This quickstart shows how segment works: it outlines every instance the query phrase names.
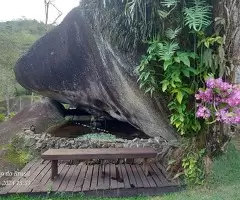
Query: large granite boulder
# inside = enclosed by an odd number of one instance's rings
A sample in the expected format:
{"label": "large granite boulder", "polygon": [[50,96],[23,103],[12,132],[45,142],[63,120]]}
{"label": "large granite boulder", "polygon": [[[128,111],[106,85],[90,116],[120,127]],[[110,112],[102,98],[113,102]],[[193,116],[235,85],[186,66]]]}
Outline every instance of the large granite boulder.
{"label": "large granite boulder", "polygon": [[97,27],[92,27],[83,11],[79,8],[74,8],[66,17],[62,23],[36,42],[31,48],[17,63],[15,68],[15,72],[17,80],[23,87],[34,91],[57,101],[68,103],[78,108],[84,109],[90,113],[107,115],[122,121],[127,122],[151,136],[157,137],[160,136],[168,141],[177,139],[176,134],[169,124],[165,107],[154,98],[152,98],[140,90],[133,72],[136,65],[132,59],[110,45],[101,34]]}

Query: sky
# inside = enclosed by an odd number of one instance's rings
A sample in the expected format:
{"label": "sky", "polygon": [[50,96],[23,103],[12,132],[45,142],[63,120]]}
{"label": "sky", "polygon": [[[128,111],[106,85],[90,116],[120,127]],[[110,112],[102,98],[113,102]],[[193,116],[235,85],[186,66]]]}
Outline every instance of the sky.
{"label": "sky", "polygon": [[[39,21],[45,21],[45,15],[44,0],[0,0],[0,21],[7,21],[17,19],[24,17],[28,19],[35,19]],[[62,17],[56,22],[59,24],[69,11],[75,7],[79,5],[79,0],[54,0],[54,3],[59,10],[63,13]],[[56,17],[58,16],[58,12],[52,7],[49,11],[49,23],[53,22]]]}

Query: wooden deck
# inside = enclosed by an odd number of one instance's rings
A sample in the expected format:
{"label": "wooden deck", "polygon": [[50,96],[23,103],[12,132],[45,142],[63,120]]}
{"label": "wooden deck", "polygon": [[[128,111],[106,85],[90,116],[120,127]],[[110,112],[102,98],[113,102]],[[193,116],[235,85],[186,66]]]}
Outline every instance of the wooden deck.
{"label": "wooden deck", "polygon": [[51,174],[51,163],[48,161],[38,160],[30,163],[23,168],[21,172],[26,173],[26,177],[21,175],[15,177],[10,181],[9,181],[7,186],[3,187],[0,191],[0,195],[4,195],[20,193],[29,194],[41,194],[61,192],[65,192],[76,193],[81,192],[85,194],[101,196],[118,196],[147,195],[153,195],[177,191],[181,188],[176,181],[171,181],[166,178],[166,172],[160,163],[151,163],[149,169],[149,175],[145,176],[142,165],[120,164],[106,164],[102,172],[100,164],[88,165],[82,163],[75,165],[59,164],[59,176],[53,182],[50,178]]}

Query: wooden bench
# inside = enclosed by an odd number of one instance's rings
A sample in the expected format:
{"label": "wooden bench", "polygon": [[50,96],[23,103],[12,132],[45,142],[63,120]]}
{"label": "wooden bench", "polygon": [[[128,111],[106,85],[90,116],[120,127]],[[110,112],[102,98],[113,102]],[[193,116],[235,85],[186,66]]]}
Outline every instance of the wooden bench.
{"label": "wooden bench", "polygon": [[97,149],[50,149],[45,152],[41,155],[44,160],[51,160],[52,162],[51,169],[52,167],[52,173],[51,177],[52,179],[58,175],[58,160],[88,160],[92,159],[109,160],[116,159],[137,158],[144,158],[144,171],[147,176],[148,174],[148,164],[147,160],[150,158],[155,158],[157,154],[155,150],[152,148],[101,148]]}

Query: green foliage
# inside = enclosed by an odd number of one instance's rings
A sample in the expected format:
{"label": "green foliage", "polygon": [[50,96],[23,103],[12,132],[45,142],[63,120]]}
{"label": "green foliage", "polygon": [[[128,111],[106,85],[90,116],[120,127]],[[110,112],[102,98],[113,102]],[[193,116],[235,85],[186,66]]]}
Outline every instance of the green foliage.
{"label": "green foliage", "polygon": [[182,166],[184,170],[184,175],[185,181],[189,184],[201,184],[203,183],[205,174],[204,169],[203,156],[205,152],[205,150],[204,149],[199,151],[195,150],[188,150],[184,157],[182,161]]}
{"label": "green foliage", "polygon": [[[197,105],[194,96],[198,89],[203,87],[205,77],[209,74],[224,75],[226,72],[226,62],[223,47],[224,43],[224,39],[216,33],[210,36],[206,35],[204,31],[211,22],[211,7],[207,5],[205,1],[194,0],[191,5],[188,4],[183,10],[183,14],[185,23],[183,27],[168,28],[163,36],[148,42],[149,46],[147,51],[147,55],[143,57],[140,64],[136,69],[139,76],[138,80],[141,89],[152,96],[154,92],[165,93],[167,97],[168,105],[170,112],[170,122],[177,130],[180,134],[188,138],[193,138],[189,144],[184,149],[184,153],[179,157],[178,161],[175,160],[172,164],[180,167],[180,171],[176,176],[184,174],[186,182],[190,184],[201,184],[204,178],[203,155],[207,143],[206,138],[207,132],[205,128],[207,125],[202,121],[196,118],[195,114]],[[188,33],[185,32],[185,38],[189,38],[193,37],[194,41],[193,45],[187,47],[177,40],[181,31],[188,29]],[[174,7],[169,12],[172,12],[175,7],[170,0],[168,5],[165,1],[164,7]],[[164,17],[164,12],[160,12],[161,18],[168,17],[166,13]]]}
{"label": "green foliage", "polygon": [[25,165],[27,163],[32,159],[34,158],[34,153],[32,149],[24,147],[25,142],[23,137],[15,136],[10,143],[1,148],[5,150],[5,153],[3,157],[5,160],[21,167]]}
{"label": "green foliage", "polygon": [[[210,73],[217,73],[222,76],[226,70],[226,62],[223,47],[224,43],[223,38],[218,35],[206,36],[203,31],[206,26],[210,24],[210,7],[206,3],[195,0],[193,3],[192,7],[184,8],[184,20],[187,21],[187,25],[190,29],[189,37],[191,36],[193,30],[196,42],[188,51],[177,42],[177,37],[185,27],[169,28],[165,31],[165,37],[148,42],[149,46],[147,51],[147,55],[143,57],[140,64],[136,69],[139,76],[138,81],[140,84],[140,88],[152,96],[154,92],[163,92],[167,94],[169,103],[168,107],[171,112],[170,120],[171,124],[175,126],[178,132],[182,135],[193,137],[197,135],[201,132],[203,123],[195,117],[196,102],[194,100],[194,95],[198,89],[198,88],[203,86],[203,79]],[[163,4],[167,7],[171,5],[172,1],[167,1]],[[194,18],[191,22],[190,18]]]}
{"label": "green foliage", "polygon": [[160,92],[160,91],[169,93],[169,103],[168,105],[169,109],[172,113],[170,120],[171,124],[175,126],[182,135],[187,134],[191,134],[195,133],[199,131],[201,127],[199,122],[195,119],[194,110],[190,109],[187,109],[187,104],[188,106],[190,96],[193,95],[196,89],[196,86],[191,78],[198,74],[197,70],[194,66],[194,64],[199,57],[193,52],[186,52],[179,50],[178,42],[170,41],[154,41],[149,43],[150,45],[147,51],[148,55],[143,58],[140,64],[136,69],[139,75],[138,81],[140,82],[140,88],[144,88],[146,93],[150,92],[151,96],[155,90],[156,91]]}
{"label": "green foliage", "polygon": [[210,25],[211,21],[211,7],[207,5],[205,1],[203,0],[193,0],[192,4],[194,4],[190,7],[186,7],[184,8],[185,24],[188,25],[189,28],[194,30],[194,31],[198,32]]}
{"label": "green foliage", "polygon": [[[45,27],[43,23],[40,23],[35,20],[20,19],[20,20],[4,22],[0,22],[0,83],[1,81],[0,88],[0,98],[4,98],[6,100],[14,96],[15,95],[19,95],[19,86],[16,82],[14,73],[13,68],[18,58],[28,50],[33,43],[45,33]],[[21,88],[20,93],[26,92]]]}
{"label": "green foliage", "polygon": [[0,107],[0,112],[1,114],[5,114],[6,112],[6,111],[5,107]]}
{"label": "green foliage", "polygon": [[1,113],[0,114],[0,123],[5,121],[5,115]]}
{"label": "green foliage", "polygon": [[169,159],[167,171],[175,172],[174,175],[173,179],[175,179],[179,177],[183,178],[184,182],[189,185],[199,185],[203,184],[205,176],[205,170],[204,159],[203,159],[206,153],[205,149],[199,149],[197,146],[195,139],[187,139],[189,140],[184,140],[184,142],[182,145],[181,149],[177,149],[177,154],[174,154],[170,160]]}
{"label": "green foliage", "polygon": [[15,112],[11,112],[9,116],[7,117],[11,118],[14,117],[16,113]]}

